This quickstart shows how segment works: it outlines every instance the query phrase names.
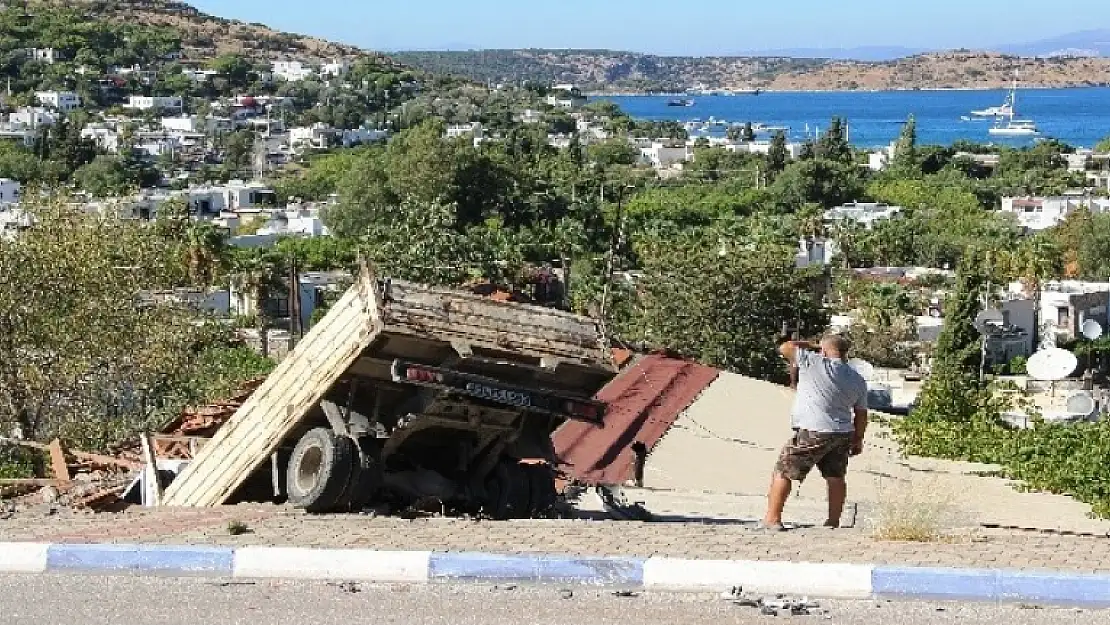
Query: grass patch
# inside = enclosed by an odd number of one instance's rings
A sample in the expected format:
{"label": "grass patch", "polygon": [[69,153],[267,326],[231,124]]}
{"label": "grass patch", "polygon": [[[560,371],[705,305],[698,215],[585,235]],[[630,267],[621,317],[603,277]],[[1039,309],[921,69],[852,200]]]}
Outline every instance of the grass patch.
{"label": "grass patch", "polygon": [[873,535],[877,540],[900,542],[920,542],[924,543],[947,541],[951,536],[951,530],[954,526],[955,506],[950,490],[943,488],[938,480],[900,481],[898,485],[883,485],[880,489],[878,500],[877,515],[874,521]]}

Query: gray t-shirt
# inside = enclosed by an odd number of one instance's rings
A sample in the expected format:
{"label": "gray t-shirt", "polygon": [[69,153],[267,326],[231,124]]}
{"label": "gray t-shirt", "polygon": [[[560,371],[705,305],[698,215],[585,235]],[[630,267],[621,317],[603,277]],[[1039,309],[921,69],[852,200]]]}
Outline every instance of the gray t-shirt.
{"label": "gray t-shirt", "polygon": [[798,383],[791,421],[792,427],[817,432],[827,432],[850,433],[854,431],[854,408],[867,409],[868,391],[866,380],[845,361],[826,358],[816,353],[800,349],[795,353],[798,370]]}

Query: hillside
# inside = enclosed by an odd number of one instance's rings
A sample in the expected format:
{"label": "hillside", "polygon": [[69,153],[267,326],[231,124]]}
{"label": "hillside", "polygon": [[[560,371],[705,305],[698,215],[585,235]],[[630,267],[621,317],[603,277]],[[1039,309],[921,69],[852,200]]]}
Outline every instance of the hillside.
{"label": "hillside", "polygon": [[318,62],[340,57],[345,58],[373,55],[387,61],[384,56],[351,46],[302,35],[281,32],[260,24],[226,19],[201,12],[187,3],[170,0],[32,0],[27,3],[28,13],[33,15],[37,8],[80,11],[90,22],[140,26],[171,31],[180,38],[182,59],[188,61],[204,61],[222,54],[232,53],[250,56],[252,60],[275,59],[297,59]]}
{"label": "hillside", "polygon": [[511,82],[523,80],[576,84],[590,91],[672,91],[701,86],[713,89],[820,90],[858,90],[996,88],[1007,85],[1017,70],[1025,86],[1056,87],[1110,85],[1110,58],[1026,58],[986,52],[958,51],[924,54],[891,61],[874,62],[774,57],[666,57],[625,52],[593,50],[491,50],[463,52],[403,52],[392,55],[400,62],[435,73],[458,75],[484,82]]}

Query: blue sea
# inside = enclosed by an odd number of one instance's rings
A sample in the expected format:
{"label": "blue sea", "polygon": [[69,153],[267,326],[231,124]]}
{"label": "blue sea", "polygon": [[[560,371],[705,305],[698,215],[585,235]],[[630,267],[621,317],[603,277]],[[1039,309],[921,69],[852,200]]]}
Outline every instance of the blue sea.
{"label": "blue sea", "polygon": [[[1036,138],[1002,138],[989,136],[990,120],[965,121],[972,111],[1003,104],[1008,93],[1004,90],[963,91],[810,92],[771,92],[758,95],[714,96],[690,96],[696,103],[690,107],[668,107],[667,102],[675,98],[664,96],[619,96],[596,98],[613,101],[634,118],[652,120],[707,121],[711,118],[733,122],[749,122],[788,127],[790,139],[800,140],[827,126],[832,116],[846,118],[850,125],[850,141],[860,147],[886,146],[897,137],[909,114],[916,117],[919,144],[949,145],[958,140],[1019,146],[1032,145]],[[1018,91],[1016,118],[1034,120],[1040,129],[1040,139],[1054,138],[1077,147],[1091,147],[1110,134],[1110,88],[1078,88],[1074,89],[1022,89]]]}

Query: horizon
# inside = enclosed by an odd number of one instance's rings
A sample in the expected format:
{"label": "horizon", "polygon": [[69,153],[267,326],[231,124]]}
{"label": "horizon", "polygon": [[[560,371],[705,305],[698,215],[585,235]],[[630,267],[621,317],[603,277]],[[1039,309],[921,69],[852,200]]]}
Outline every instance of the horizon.
{"label": "horizon", "polygon": [[[992,51],[1110,28],[1110,23],[1091,24],[1091,16],[1104,12],[1106,0],[1064,0],[1047,12],[1039,0],[987,0],[970,6],[953,0],[940,0],[909,15],[901,7],[877,0],[854,0],[850,6],[830,6],[821,0],[798,0],[786,11],[775,5],[745,6],[725,0],[694,0],[683,5],[679,16],[689,16],[689,27],[681,30],[662,28],[674,22],[675,6],[658,0],[615,0],[602,4],[568,0],[556,11],[542,13],[523,3],[506,0],[482,0],[464,5],[446,0],[431,0],[420,5],[355,6],[336,0],[319,0],[311,4],[286,0],[239,0],[232,6],[218,0],[193,0],[194,7],[220,17],[262,23],[280,30],[314,36],[384,52],[427,51],[463,51],[533,49],[623,51],[661,56],[740,56],[773,52],[872,50],[879,56],[959,49]],[[1109,37],[1099,44],[1110,47]]]}

